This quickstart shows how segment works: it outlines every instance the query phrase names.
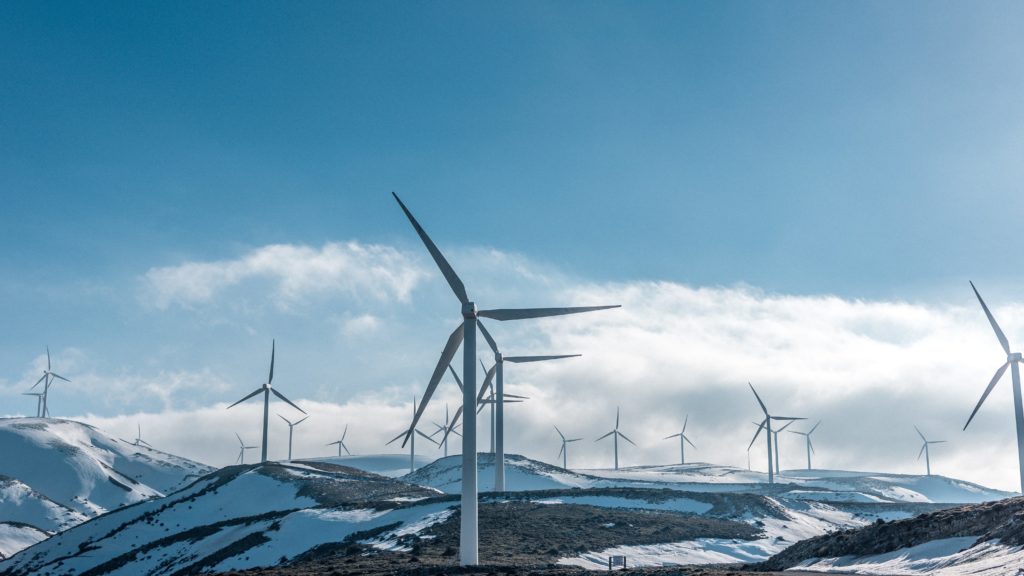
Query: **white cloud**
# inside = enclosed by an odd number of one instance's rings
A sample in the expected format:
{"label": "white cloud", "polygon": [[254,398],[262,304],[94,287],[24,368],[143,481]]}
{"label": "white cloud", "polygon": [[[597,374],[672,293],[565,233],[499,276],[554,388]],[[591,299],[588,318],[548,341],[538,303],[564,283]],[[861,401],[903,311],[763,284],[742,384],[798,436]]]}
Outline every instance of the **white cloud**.
{"label": "white cloud", "polygon": [[389,246],[348,242],[344,243],[328,243],[319,248],[300,245],[282,244],[260,247],[232,260],[189,262],[174,266],[151,268],[144,276],[148,294],[155,306],[163,310],[173,304],[189,306],[211,302],[230,288],[249,282],[268,281],[280,307],[286,307],[312,295],[340,293],[377,300],[407,300],[412,289],[425,274],[413,258]]}

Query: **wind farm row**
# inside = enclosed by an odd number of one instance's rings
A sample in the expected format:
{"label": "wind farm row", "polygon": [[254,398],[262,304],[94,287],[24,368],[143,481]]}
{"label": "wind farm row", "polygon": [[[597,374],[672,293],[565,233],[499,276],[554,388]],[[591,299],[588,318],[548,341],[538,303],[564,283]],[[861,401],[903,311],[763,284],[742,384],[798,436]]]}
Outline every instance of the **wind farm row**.
{"label": "wind farm row", "polygon": [[[409,450],[410,472],[416,469],[416,440],[425,441],[448,457],[452,436],[461,439],[461,503],[459,541],[459,562],[465,566],[479,563],[478,464],[478,417],[486,408],[490,412],[489,444],[493,455],[494,491],[506,492],[506,405],[527,402],[531,398],[506,391],[505,365],[555,361],[582,357],[581,353],[534,355],[504,355],[505,342],[500,346],[484,322],[550,318],[616,309],[618,304],[531,308],[477,308],[460,277],[402,200],[394,194],[395,201],[419,237],[459,303],[459,321],[447,339],[422,393],[412,399],[410,419],[385,445],[398,445]],[[747,449],[748,457],[763,433],[769,485],[775,483],[780,471],[780,433],[802,436],[809,471],[815,451],[812,436],[823,422],[797,430],[789,428],[797,423],[809,423],[808,416],[796,416],[772,410],[749,381],[748,386],[762,415]],[[275,414],[288,425],[288,459],[292,461],[294,429],[309,418],[309,413],[273,386],[277,341],[273,339],[268,377],[264,383],[226,408],[230,409],[262,395],[263,409],[259,444],[249,444],[235,431],[238,453],[236,463],[243,464],[248,451],[260,450],[260,462],[267,462],[270,441],[271,403],[275,398],[299,413]],[[1024,410],[1021,399],[1019,368],[1023,355],[1011,351],[1010,344],[974,284],[970,284],[1007,358],[995,373],[964,426],[965,431],[1008,368],[1012,379],[1022,489],[1024,485]],[[49,392],[58,381],[72,381],[54,371],[47,347],[46,369],[26,394],[37,397],[36,417],[50,417]],[[463,397],[453,414],[446,403],[443,422],[428,422],[425,414],[441,414],[440,407],[430,403],[449,374]],[[620,441],[636,446],[622,428],[622,411],[616,407],[614,427],[598,437],[593,442],[611,441],[613,468],[620,469]],[[681,427],[662,440],[679,441],[679,463],[687,464],[687,449],[697,450],[689,415],[684,416]],[[556,459],[568,469],[570,445],[585,439],[567,436],[562,430],[573,431],[574,422],[550,422],[560,444]],[[929,439],[915,424],[914,429],[922,442],[917,458],[924,458],[926,473],[931,476],[930,448],[947,441]],[[338,457],[352,454],[345,443],[350,427],[346,424],[340,435],[323,446],[336,447]],[[495,361],[489,367],[478,359],[477,333],[482,336]],[[456,356],[461,346],[463,353],[461,370],[456,370]],[[147,446],[139,425],[135,444]]]}

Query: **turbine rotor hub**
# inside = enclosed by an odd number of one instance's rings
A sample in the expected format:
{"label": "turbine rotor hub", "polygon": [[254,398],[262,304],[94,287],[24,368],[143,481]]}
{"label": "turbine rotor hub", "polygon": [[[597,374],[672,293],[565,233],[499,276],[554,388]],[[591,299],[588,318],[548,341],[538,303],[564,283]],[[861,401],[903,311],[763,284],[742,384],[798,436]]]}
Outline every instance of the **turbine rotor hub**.
{"label": "turbine rotor hub", "polygon": [[469,319],[477,317],[477,309],[474,302],[468,302],[462,305],[462,314],[464,318]]}
{"label": "turbine rotor hub", "polygon": [[501,352],[495,352],[495,361],[499,363],[503,361],[503,356]]}

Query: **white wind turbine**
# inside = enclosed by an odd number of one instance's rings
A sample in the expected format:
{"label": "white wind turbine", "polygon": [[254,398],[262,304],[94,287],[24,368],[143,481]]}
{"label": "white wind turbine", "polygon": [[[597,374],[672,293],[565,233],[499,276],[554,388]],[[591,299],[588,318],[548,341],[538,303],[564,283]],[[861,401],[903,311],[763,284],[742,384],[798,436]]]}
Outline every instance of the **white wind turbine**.
{"label": "white wind turbine", "polygon": [[813,433],[821,423],[820,419],[808,432],[790,431],[792,433],[804,436],[806,441],[807,459],[807,469],[812,470],[811,455],[814,451],[814,448],[811,440],[811,436]]}
{"label": "white wind turbine", "polygon": [[[412,428],[414,433],[411,438],[410,447],[410,473],[415,472],[415,434],[418,434],[430,442],[439,445],[441,445],[430,436],[417,429]],[[409,433],[407,429],[385,444],[388,445],[402,438],[406,438]],[[414,427],[415,425],[415,417],[420,413],[417,409],[417,401],[415,395],[413,401],[413,405]],[[422,409],[422,403],[419,408]],[[403,441],[403,448],[405,444]]]}
{"label": "white wind turbine", "polygon": [[688,423],[688,415],[686,415],[682,429],[679,433],[668,436],[663,439],[667,440],[672,438],[679,437],[680,439],[681,460],[681,464],[685,465],[685,443],[689,443],[695,450],[696,447],[685,434],[686,427]]}
{"label": "white wind turbine", "polygon": [[264,397],[263,425],[262,432],[261,461],[265,462],[267,458],[268,428],[269,407],[270,395],[272,393],[280,399],[284,401],[304,414],[306,414],[306,412],[293,403],[282,394],[272,387],[272,382],[274,374],[274,368],[276,341],[272,340],[272,353],[268,381],[251,393],[227,407],[229,409],[261,393]]}
{"label": "white wind turbine", "polygon": [[292,461],[292,448],[293,428],[307,419],[310,416],[306,416],[295,422],[292,422],[280,414],[277,414],[280,418],[286,422],[289,427],[288,452],[288,461]]}
{"label": "white wind turbine", "polygon": [[236,438],[238,439],[240,446],[239,456],[236,460],[236,464],[244,464],[244,454],[246,450],[253,449],[257,448],[257,446],[247,446],[242,440],[240,436],[236,432]]}
{"label": "white wind turbine", "polygon": [[344,429],[343,433],[341,437],[338,441],[332,442],[327,444],[327,446],[334,445],[338,445],[338,457],[342,456],[341,452],[344,448],[345,453],[351,456],[351,454],[344,442],[347,432],[348,425],[346,425]]}
{"label": "white wind turbine", "polygon": [[929,441],[915,425],[914,427],[923,442],[922,448],[917,458],[919,461],[923,453],[925,455],[926,463],[926,471],[928,476],[931,476],[930,465],[929,445],[941,443],[945,443],[947,441]]}
{"label": "white wind turbine", "polygon": [[70,382],[70,380],[52,371],[50,352],[47,345],[46,349],[47,357],[47,367],[40,378],[29,390],[33,389],[41,383],[45,383],[42,394],[42,417],[49,417],[48,402],[48,391],[50,386],[58,379],[62,380],[66,382]]}
{"label": "white wind turbine", "polygon": [[[420,409],[408,431],[403,445],[415,436],[415,426],[448,365],[463,342],[463,376],[465,380],[463,394],[463,411],[469,414],[475,414],[476,398],[476,329],[478,316],[503,321],[547,317],[613,308],[618,306],[600,306],[565,308],[508,309],[478,310],[468,296],[463,283],[440,251],[401,200],[393,193],[395,199],[414,228],[459,301],[461,306],[462,323],[450,336],[424,393]],[[478,508],[476,419],[467,417],[463,425],[462,484],[460,519],[460,565],[478,565]]]}
{"label": "white wind turbine", "polygon": [[[439,433],[444,433],[442,436],[442,440],[440,444],[444,451],[444,457],[448,457],[448,446],[447,439],[449,426],[455,427],[454,426],[449,417],[449,408],[447,402],[445,405],[445,415],[444,426],[434,421],[433,424],[437,429],[429,435],[432,438]],[[453,431],[456,435],[461,436],[461,434],[453,429]]]}
{"label": "white wind turbine", "polygon": [[772,443],[773,437],[771,424],[773,420],[805,420],[803,418],[776,416],[770,415],[765,405],[752,385],[748,381],[748,385],[754,394],[757,401],[765,416],[764,420],[758,425],[758,429],[753,438],[748,449],[754,445],[762,429],[767,429],[766,437],[767,441],[768,471],[769,479],[769,483],[773,485],[775,472],[773,465],[773,454]]}
{"label": "white wind turbine", "polygon": [[1011,352],[1009,342],[972,282],[971,285],[991,325],[1002,348],[1007,355],[1007,360],[996,372],[964,426],[965,430],[1009,366],[1011,368],[1012,388],[1016,426],[1018,459],[1021,489],[1024,493],[1024,403],[1022,399],[1019,366],[1022,361],[1022,354],[1018,352]]}
{"label": "white wind turbine", "polygon": [[597,442],[609,436],[613,436],[614,444],[614,469],[619,470],[618,445],[618,438],[621,437],[635,446],[637,445],[625,435],[623,433],[619,432],[620,416],[619,408],[617,407],[615,428],[611,431],[595,440]]}
{"label": "white wind turbine", "polygon": [[576,442],[582,440],[582,438],[567,439],[557,426],[553,426],[559,435],[561,439],[561,447],[558,456],[561,456],[563,460],[563,470],[567,470],[567,444],[572,442]]}
{"label": "white wind turbine", "polygon": [[[505,490],[504,473],[504,415],[503,406],[505,402],[504,397],[517,398],[517,396],[504,393],[503,384],[503,368],[505,362],[518,363],[527,363],[554,360],[577,357],[581,354],[557,355],[504,356],[482,322],[477,322],[480,330],[494,354],[496,375],[494,391],[495,397],[492,404],[492,425],[494,440],[492,450],[495,454],[495,491],[501,492]],[[495,422],[495,409],[496,411],[496,425]],[[489,377],[491,371],[487,371]]]}
{"label": "white wind turbine", "polygon": [[143,445],[147,447],[152,449],[152,447],[149,443],[142,439],[141,434],[141,424],[137,422],[137,436],[134,441],[134,445],[137,446]]}

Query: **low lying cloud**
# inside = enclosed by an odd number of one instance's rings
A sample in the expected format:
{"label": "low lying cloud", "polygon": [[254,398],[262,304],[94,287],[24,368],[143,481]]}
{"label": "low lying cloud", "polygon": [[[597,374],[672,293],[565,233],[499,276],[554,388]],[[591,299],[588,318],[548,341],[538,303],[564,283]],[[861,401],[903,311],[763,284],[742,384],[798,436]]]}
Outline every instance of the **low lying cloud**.
{"label": "low lying cloud", "polygon": [[413,258],[389,246],[347,242],[343,243],[328,243],[319,248],[288,244],[269,245],[255,249],[234,260],[188,262],[174,266],[151,268],[144,276],[147,292],[156,308],[165,309],[172,305],[191,306],[212,302],[230,288],[249,282],[266,281],[279,301],[279,307],[294,304],[306,296],[330,293],[343,293],[353,297],[375,300],[408,300],[410,291],[425,274]]}

